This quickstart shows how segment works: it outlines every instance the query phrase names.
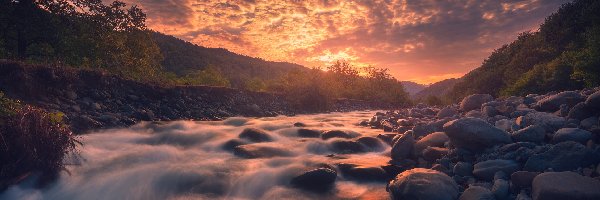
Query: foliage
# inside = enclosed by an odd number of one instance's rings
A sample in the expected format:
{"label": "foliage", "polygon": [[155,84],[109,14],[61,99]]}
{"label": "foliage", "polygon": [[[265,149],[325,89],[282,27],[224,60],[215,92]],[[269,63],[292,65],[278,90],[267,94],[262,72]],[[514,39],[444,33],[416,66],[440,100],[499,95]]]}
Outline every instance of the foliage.
{"label": "foliage", "polygon": [[515,41],[496,50],[486,59],[480,67],[470,72],[459,81],[448,95],[455,101],[467,95],[475,93],[487,93],[497,96],[522,95],[530,93],[543,93],[556,90],[562,90],[579,89],[585,87],[594,87],[600,85],[600,11],[600,2],[592,0],[578,0],[562,5],[558,12],[548,17],[537,32],[527,32],[520,34]]}
{"label": "foliage", "polygon": [[49,113],[43,110],[26,105],[21,106],[16,102],[0,96],[0,110],[10,112],[4,112],[0,116],[0,120],[4,121],[0,125],[0,189],[4,188],[25,174],[33,172],[40,172],[43,179],[53,178],[63,167],[63,160],[64,156],[73,151],[78,143],[67,126],[62,122],[62,113]]}
{"label": "foliage", "polygon": [[[326,71],[316,68],[306,71],[299,70],[290,72],[277,81],[270,82],[267,87],[269,91],[284,93],[293,104],[300,108],[308,110],[323,110],[329,107],[333,99],[346,98],[387,103],[391,105],[402,106],[409,104],[408,95],[404,90],[402,84],[390,75],[387,69],[382,69],[371,67],[362,69],[351,66],[349,63],[339,61],[328,67]],[[362,70],[365,74],[360,76]]]}
{"label": "foliage", "polygon": [[178,84],[187,85],[204,85],[219,86],[230,87],[230,82],[222,74],[217,68],[213,66],[209,66],[203,70],[198,70],[194,72],[188,73],[183,77],[176,79]]}
{"label": "foliage", "polygon": [[440,97],[431,95],[432,96],[428,96],[425,101],[426,104],[431,106],[435,106],[444,105],[444,103]]}
{"label": "foliage", "polygon": [[160,64],[162,57],[158,48],[145,26],[146,15],[136,6],[127,7],[125,3],[117,1],[107,5],[98,0],[25,0],[15,1],[1,0],[0,5],[0,58],[22,60],[37,63],[56,63],[79,67],[98,68],[138,80],[158,79],[162,75]]}

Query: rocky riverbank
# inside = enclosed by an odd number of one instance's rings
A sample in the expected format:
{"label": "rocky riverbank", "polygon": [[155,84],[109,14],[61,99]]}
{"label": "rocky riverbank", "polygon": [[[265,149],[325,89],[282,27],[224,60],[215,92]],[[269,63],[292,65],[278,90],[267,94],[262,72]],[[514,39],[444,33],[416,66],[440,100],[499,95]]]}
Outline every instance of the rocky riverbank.
{"label": "rocky riverbank", "polygon": [[[64,113],[67,121],[75,133],[83,133],[89,130],[129,126],[141,121],[202,120],[216,120],[232,116],[250,116],[254,117],[284,115],[291,115],[303,112],[291,107],[282,95],[259,92],[254,92],[222,87],[198,86],[162,86],[154,84],[147,84],[125,79],[120,77],[92,70],[80,70],[71,68],[59,67],[37,66],[8,61],[0,61],[0,88],[8,97],[52,111],[58,111]],[[322,111],[342,111],[382,107],[386,106],[370,102],[350,100],[337,100],[331,110]]]}
{"label": "rocky riverbank", "polygon": [[390,174],[395,178],[390,181],[387,190],[393,199],[516,199],[521,200],[532,199],[536,200],[549,199],[600,199],[600,129],[599,125],[600,105],[600,88],[590,90],[574,91],[497,99],[485,94],[477,94],[466,97],[460,103],[442,108],[419,105],[413,108],[376,114],[372,119],[363,121],[361,125],[383,130],[388,133],[379,135],[380,139],[390,142],[391,146],[389,168],[402,169]]}

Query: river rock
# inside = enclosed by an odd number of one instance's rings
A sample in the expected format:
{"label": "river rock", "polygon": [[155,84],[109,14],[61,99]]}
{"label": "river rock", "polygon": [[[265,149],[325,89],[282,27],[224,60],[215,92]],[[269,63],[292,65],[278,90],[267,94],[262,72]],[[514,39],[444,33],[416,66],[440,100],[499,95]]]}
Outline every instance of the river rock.
{"label": "river rock", "polygon": [[460,148],[464,148],[468,150],[475,151],[481,150],[498,145],[512,142],[509,134],[504,131],[499,129],[480,119],[472,118],[462,118],[460,119],[454,120],[447,123],[443,126],[444,131],[449,138],[453,145]]}
{"label": "river rock", "polygon": [[491,191],[494,196],[496,200],[504,200],[508,199],[510,186],[508,181],[507,180],[499,179],[495,179]]}
{"label": "river rock", "polygon": [[423,159],[432,162],[443,157],[443,156],[447,155],[449,151],[447,148],[439,147],[427,147],[424,151],[423,149],[422,155]]}
{"label": "river rock", "polygon": [[590,139],[592,135],[589,131],[577,128],[562,128],[557,131],[553,136],[552,141],[554,143],[558,143],[566,141],[573,141],[578,142],[584,144]]}
{"label": "river rock", "polygon": [[519,126],[523,128],[532,125],[537,125],[543,128],[548,132],[554,132],[559,129],[566,125],[566,119],[555,115],[550,113],[540,112],[531,112],[523,116],[517,118],[516,122]]}
{"label": "river rock", "polygon": [[324,140],[326,140],[332,138],[353,138],[353,136],[352,136],[346,132],[341,130],[328,130],[330,131],[326,131],[321,134],[321,138]]}
{"label": "river rock", "polygon": [[511,178],[510,179],[513,186],[520,188],[526,188],[531,186],[533,179],[541,173],[537,172],[519,171],[518,171],[511,174]]}
{"label": "river rock", "polygon": [[456,162],[458,163],[454,166],[453,171],[454,174],[460,176],[472,176],[473,168],[473,164],[466,162]]}
{"label": "river rock", "polygon": [[414,147],[415,141],[412,135],[408,134],[403,134],[405,135],[400,136],[397,141],[393,144],[391,151],[391,157],[393,160],[397,160],[399,161],[408,158],[411,154]]}
{"label": "river rock", "polygon": [[422,152],[425,148],[430,147],[443,147],[445,143],[449,140],[448,136],[443,132],[434,132],[422,138],[415,143],[413,153],[418,156],[421,155]]}
{"label": "river rock", "polygon": [[539,126],[535,125],[530,125],[520,130],[516,131],[511,134],[511,138],[516,142],[530,142],[539,143],[543,142],[546,134],[545,133],[545,129]]}
{"label": "river rock", "polygon": [[555,171],[561,171],[574,170],[578,168],[587,166],[598,161],[597,155],[596,157],[590,149],[579,143],[571,141],[567,141],[556,144],[546,151],[532,155],[526,162],[524,166],[524,171],[536,171],[541,172],[547,169],[551,168]]}
{"label": "river rock", "polygon": [[361,137],[356,140],[356,141],[366,147],[368,150],[373,151],[379,151],[384,149],[383,143],[382,143],[380,139],[372,137]]}
{"label": "river rock", "polygon": [[260,158],[283,157],[287,157],[294,156],[294,153],[288,150],[282,148],[269,146],[260,145],[256,145],[259,143],[255,144],[241,145],[235,147],[233,151],[234,155],[245,158]]}
{"label": "river rock", "polygon": [[591,200],[600,199],[600,181],[596,179],[585,177],[573,172],[546,172],[535,177],[532,184],[532,194],[533,200]]}
{"label": "river rock", "polygon": [[436,117],[442,119],[442,118],[446,118],[455,116],[455,115],[459,113],[454,108],[450,107],[443,107],[436,115]]}
{"label": "river rock", "polygon": [[269,134],[263,130],[255,128],[246,128],[239,134],[239,138],[246,139],[253,142],[268,142],[273,141],[273,140]]}
{"label": "river rock", "polygon": [[459,200],[495,200],[494,196],[492,192],[486,188],[479,186],[470,186],[470,187],[466,189],[460,197]]}
{"label": "river rock", "polygon": [[480,108],[482,104],[493,100],[492,96],[488,94],[475,94],[464,97],[460,104],[460,110],[464,111],[468,111],[477,109],[481,109]]}
{"label": "river rock", "polygon": [[582,120],[586,118],[590,117],[594,115],[596,109],[590,106],[588,106],[588,104],[584,102],[581,102],[577,104],[572,108],[571,108],[567,116],[567,118],[571,119],[575,119]]}
{"label": "river rock", "polygon": [[594,116],[595,117],[590,117],[582,120],[580,123],[580,127],[584,129],[591,130],[594,126],[598,126],[599,124],[599,118]]}
{"label": "river rock", "polygon": [[395,179],[390,182],[387,189],[390,194],[391,199],[396,200],[412,199],[427,200],[453,200],[457,198],[459,193],[458,187],[452,178],[441,172],[429,169],[419,168],[409,170],[405,171],[395,177]]}
{"label": "river rock", "polygon": [[330,144],[331,150],[337,153],[344,154],[349,154],[366,152],[366,148],[362,145],[359,143],[355,141],[346,140],[342,140],[338,139],[339,140],[334,140],[330,142]]}
{"label": "river rock", "polygon": [[364,166],[353,164],[341,163],[337,165],[341,172],[344,177],[347,178],[360,181],[384,181],[389,180],[388,174],[383,168],[375,166]]}
{"label": "river rock", "polygon": [[497,160],[489,160],[481,162],[475,164],[473,172],[474,176],[483,180],[487,180],[488,181],[493,180],[495,173],[501,171],[507,174],[511,174],[521,169],[518,162],[511,160],[495,159]]}
{"label": "river rock", "polygon": [[600,109],[600,90],[592,94],[588,96],[588,97],[585,102],[585,103],[591,107],[598,109]]}
{"label": "river rock", "polygon": [[549,96],[537,102],[536,106],[536,110],[548,112],[554,112],[558,110],[559,110],[561,105],[566,104],[570,107],[582,101],[583,101],[583,97],[578,92],[572,91],[565,91],[554,95]]}
{"label": "river rock", "polygon": [[321,134],[321,132],[317,130],[308,129],[304,128],[301,128],[297,130],[297,133],[298,137],[309,138],[319,138]]}
{"label": "river rock", "polygon": [[327,191],[333,188],[335,181],[337,177],[337,172],[331,169],[327,168],[318,168],[308,171],[304,172],[296,177],[292,178],[291,183],[295,187],[308,190],[322,192]]}

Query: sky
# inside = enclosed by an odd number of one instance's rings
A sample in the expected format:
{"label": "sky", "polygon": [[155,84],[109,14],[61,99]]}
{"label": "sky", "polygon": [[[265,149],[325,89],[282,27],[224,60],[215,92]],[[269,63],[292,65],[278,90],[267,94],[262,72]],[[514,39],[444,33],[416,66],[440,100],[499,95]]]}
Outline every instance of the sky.
{"label": "sky", "polygon": [[277,0],[271,1],[249,0],[125,0],[128,4],[140,6],[148,14],[147,24],[149,28],[207,47],[222,48],[241,54],[273,61],[285,61],[299,64],[309,67],[325,66],[337,60],[345,60],[358,67],[371,66],[390,69],[391,74],[399,80],[406,80],[427,84],[450,78],[459,77],[479,66],[493,50],[516,39],[518,34],[525,31],[535,31],[548,15],[556,11],[566,0],[453,0],[449,1],[435,0],[372,0],[368,1],[330,0]]}

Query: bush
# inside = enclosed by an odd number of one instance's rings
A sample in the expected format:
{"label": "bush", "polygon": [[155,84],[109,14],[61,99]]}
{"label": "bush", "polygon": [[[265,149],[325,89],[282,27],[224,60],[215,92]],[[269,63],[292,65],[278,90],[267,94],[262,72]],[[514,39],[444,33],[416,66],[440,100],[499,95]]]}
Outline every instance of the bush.
{"label": "bush", "polygon": [[75,147],[78,142],[69,129],[62,121],[62,113],[49,113],[41,109],[26,105],[16,107],[17,103],[8,99],[0,97],[0,110],[6,111],[0,117],[0,190],[14,183],[23,177],[31,173],[36,172],[41,173],[41,181],[50,180],[55,177],[63,167],[63,158],[69,153],[75,150]]}

